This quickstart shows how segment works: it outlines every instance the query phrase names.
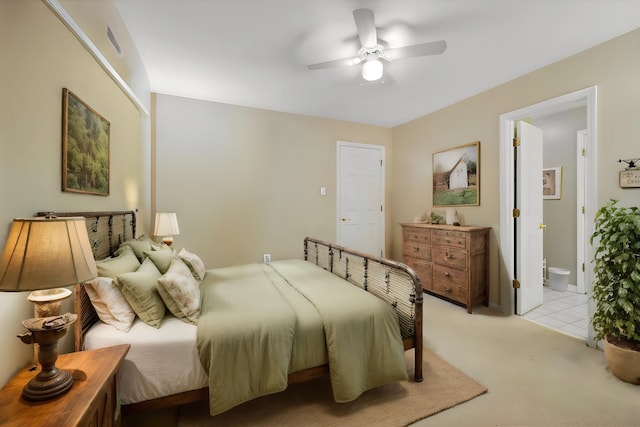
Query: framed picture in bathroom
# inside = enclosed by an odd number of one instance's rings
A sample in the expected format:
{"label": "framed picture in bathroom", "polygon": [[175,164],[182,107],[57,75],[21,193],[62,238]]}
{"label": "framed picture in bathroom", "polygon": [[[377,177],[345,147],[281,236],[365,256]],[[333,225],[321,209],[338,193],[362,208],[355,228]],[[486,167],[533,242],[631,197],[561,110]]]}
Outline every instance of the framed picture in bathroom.
{"label": "framed picture in bathroom", "polygon": [[562,167],[553,167],[551,168],[543,168],[542,173],[543,199],[553,199],[557,200],[561,199],[562,177]]}

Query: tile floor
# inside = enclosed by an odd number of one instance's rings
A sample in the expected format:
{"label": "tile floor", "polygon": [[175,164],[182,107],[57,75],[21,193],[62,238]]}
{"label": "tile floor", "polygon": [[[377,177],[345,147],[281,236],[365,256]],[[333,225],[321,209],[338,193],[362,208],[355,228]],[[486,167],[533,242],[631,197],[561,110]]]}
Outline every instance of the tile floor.
{"label": "tile floor", "polygon": [[585,294],[579,294],[574,291],[568,290],[564,292],[555,291],[548,286],[544,286],[543,305],[527,313],[523,317],[528,320],[563,332],[573,336],[586,339],[588,327],[588,296]]}

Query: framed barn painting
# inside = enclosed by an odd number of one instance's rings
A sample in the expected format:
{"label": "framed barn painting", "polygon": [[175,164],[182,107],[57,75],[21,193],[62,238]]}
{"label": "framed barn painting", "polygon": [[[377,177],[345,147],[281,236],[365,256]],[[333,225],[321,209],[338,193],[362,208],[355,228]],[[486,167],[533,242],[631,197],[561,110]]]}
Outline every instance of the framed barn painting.
{"label": "framed barn painting", "polygon": [[433,206],[478,206],[480,202],[480,142],[478,141],[439,152],[433,153]]}
{"label": "framed barn painting", "polygon": [[64,87],[63,91],[62,138],[62,191],[107,196],[110,190],[110,123],[68,89]]}

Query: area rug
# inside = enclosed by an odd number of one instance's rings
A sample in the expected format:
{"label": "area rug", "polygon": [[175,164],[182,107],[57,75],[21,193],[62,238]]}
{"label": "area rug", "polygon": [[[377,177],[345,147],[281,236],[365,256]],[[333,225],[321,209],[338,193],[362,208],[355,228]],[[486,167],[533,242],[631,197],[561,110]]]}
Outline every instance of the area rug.
{"label": "area rug", "polygon": [[[207,401],[181,406],[178,427],[222,426],[333,426],[337,425],[360,426],[405,426],[472,399],[486,392],[487,388],[477,382],[429,350],[424,350],[423,371],[424,381],[420,383],[413,382],[413,367],[409,372],[410,381],[390,384],[366,392],[353,402],[337,404],[333,401],[329,377],[289,386],[285,391],[253,400],[214,417],[209,415]],[[413,350],[406,352],[407,366],[413,366]]]}

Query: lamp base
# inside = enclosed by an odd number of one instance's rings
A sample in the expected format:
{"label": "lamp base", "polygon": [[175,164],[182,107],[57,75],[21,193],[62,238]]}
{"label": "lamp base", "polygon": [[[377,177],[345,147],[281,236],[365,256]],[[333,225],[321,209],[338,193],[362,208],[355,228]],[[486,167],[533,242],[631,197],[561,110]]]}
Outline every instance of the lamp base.
{"label": "lamp base", "polygon": [[[30,380],[25,386],[22,391],[22,395],[24,399],[32,401],[43,401],[53,399],[66,393],[73,386],[73,378],[71,372],[55,368],[58,372],[54,375],[44,375],[45,371],[42,371],[35,377]],[[40,378],[41,376],[47,378]]]}
{"label": "lamp base", "polygon": [[73,384],[72,374],[68,371],[58,369],[55,365],[58,356],[57,347],[58,340],[66,334],[67,327],[75,322],[77,318],[76,314],[69,313],[59,316],[23,320],[23,324],[29,331],[17,336],[26,344],[39,344],[38,359],[41,365],[41,371],[24,386],[22,393],[23,398],[32,401],[43,401],[55,398],[69,391]]}
{"label": "lamp base", "polygon": [[62,301],[70,296],[72,292],[66,288],[53,288],[55,289],[37,290],[30,293],[27,299],[34,303],[35,311],[35,317],[38,318],[50,317],[59,315]]}

